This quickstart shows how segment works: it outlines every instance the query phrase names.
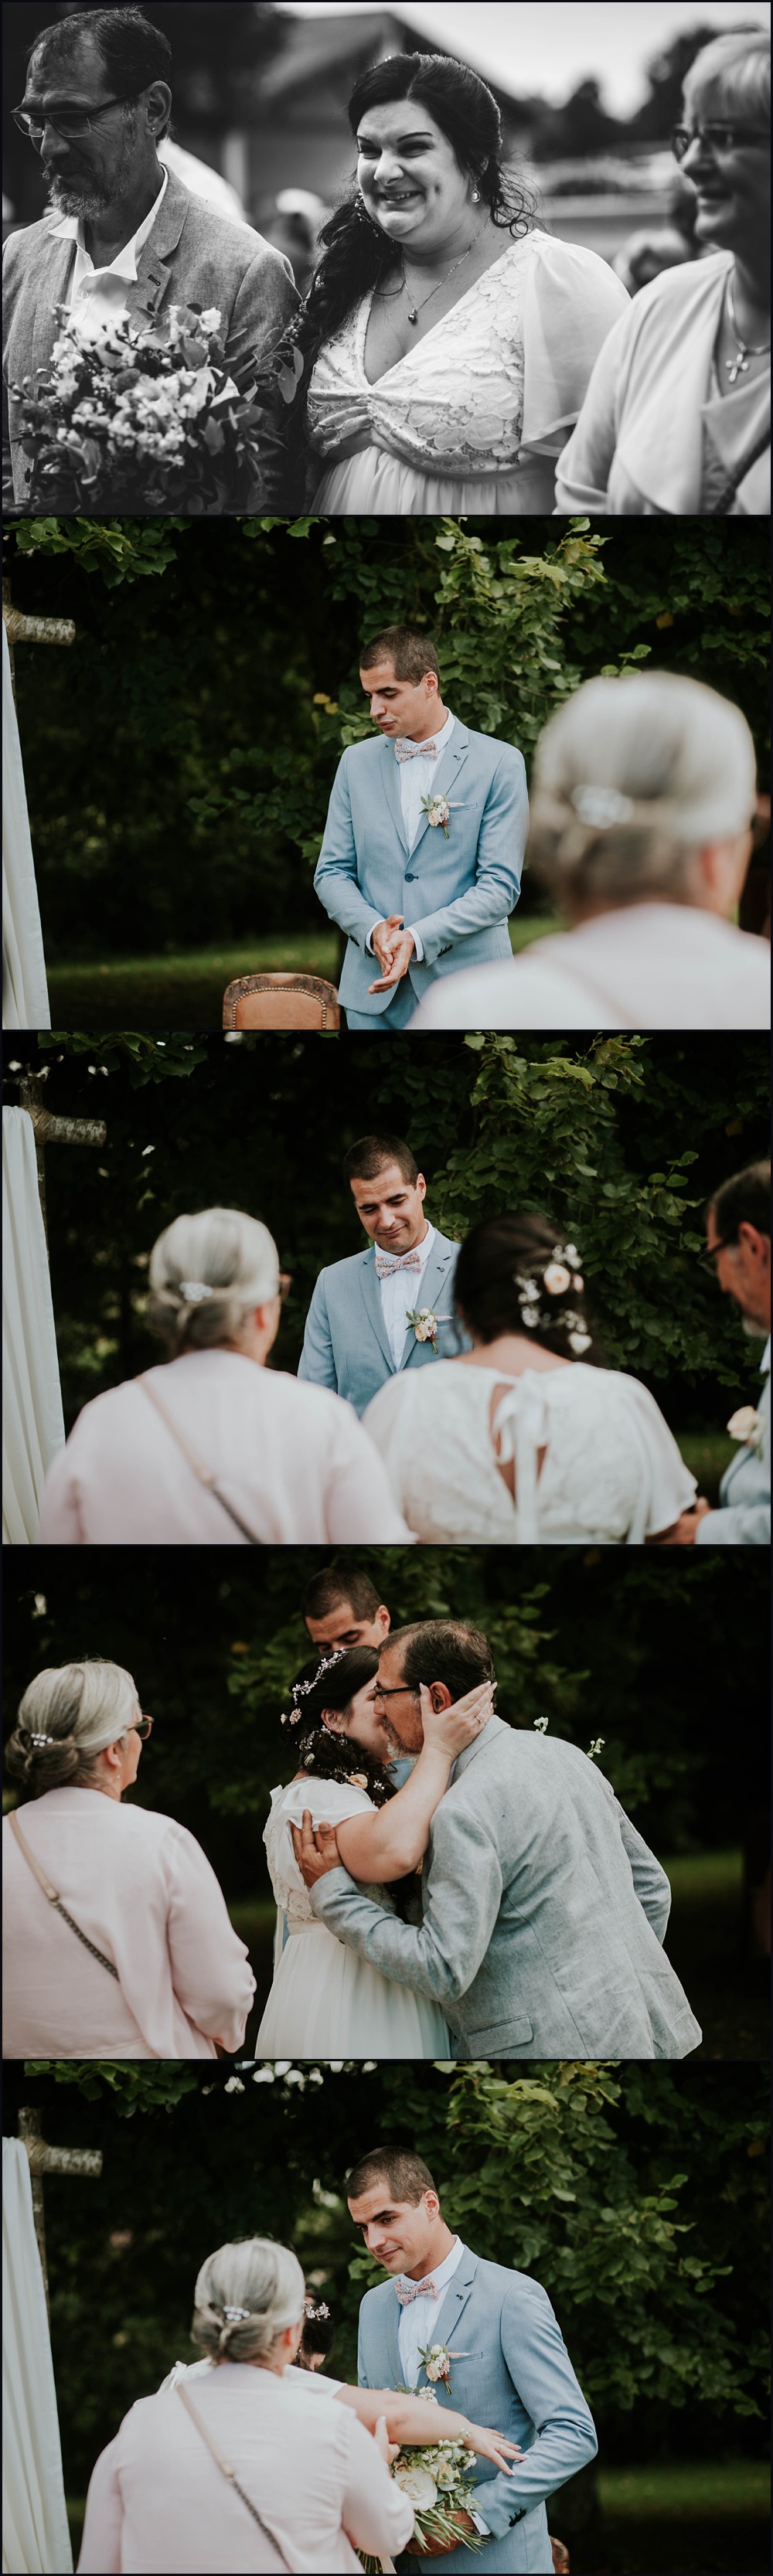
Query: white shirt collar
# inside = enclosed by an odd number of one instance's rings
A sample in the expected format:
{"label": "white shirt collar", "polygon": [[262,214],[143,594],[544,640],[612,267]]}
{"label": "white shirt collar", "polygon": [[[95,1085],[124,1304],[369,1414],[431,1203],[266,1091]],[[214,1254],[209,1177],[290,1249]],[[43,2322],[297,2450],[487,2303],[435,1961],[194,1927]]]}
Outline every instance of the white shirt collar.
{"label": "white shirt collar", "polygon": [[771,1369],[771,1338],[769,1334],[760,1364],[760,1373],[764,1375],[769,1374]]}
{"label": "white shirt collar", "polygon": [[[114,260],[95,270],[96,274],[114,275],[132,283],[137,277],[137,257],[149,236],[158,215],[168,185],[168,172],[164,170],[161,185],[155,201],[131,238],[118,253]],[[83,217],[69,216],[52,228],[52,237],[74,240],[84,261],[93,269],[94,264],[85,246]]]}
{"label": "white shirt collar", "polygon": [[[453,714],[448,710],[443,726],[432,736],[437,748],[438,756],[446,749],[453,729],[455,720]],[[406,769],[410,767],[408,763],[400,764]],[[395,742],[395,757],[397,760],[397,746]]]}
{"label": "white shirt collar", "polygon": [[[418,1244],[410,1248],[419,1252],[422,1270],[425,1267],[435,1238],[435,1230],[430,1221],[426,1220],[427,1229],[425,1234]],[[410,1274],[396,1272],[391,1274],[392,1279],[402,1276],[407,1279]],[[374,1245],[374,1253],[384,1248]],[[382,1286],[390,1282],[382,1281]],[[393,1257],[387,1253],[386,1258]],[[403,1256],[394,1256],[400,1258]]]}
{"label": "white shirt collar", "polygon": [[[429,2276],[433,2279],[438,2292],[444,2289],[453,2276],[462,2258],[465,2249],[462,2241],[457,2235],[449,2252],[440,2265],[433,2265]],[[399,2276],[404,2279],[409,2276]]]}

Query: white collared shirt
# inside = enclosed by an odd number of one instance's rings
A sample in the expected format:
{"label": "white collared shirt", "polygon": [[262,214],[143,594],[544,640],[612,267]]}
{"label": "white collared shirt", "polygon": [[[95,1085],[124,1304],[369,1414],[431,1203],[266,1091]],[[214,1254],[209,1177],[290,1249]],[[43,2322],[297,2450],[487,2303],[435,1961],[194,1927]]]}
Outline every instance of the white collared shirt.
{"label": "white collared shirt", "polygon": [[125,318],[127,307],[127,285],[136,280],[138,257],[155,224],[168,185],[168,174],[165,169],[157,197],[147,215],[113,261],[102,267],[95,266],[85,246],[83,218],[77,216],[65,217],[53,230],[53,237],[76,241],[76,255],[67,298],[68,306],[83,338],[94,340],[106,329]]}
{"label": "white collared shirt", "polygon": [[403,2380],[406,2386],[412,2389],[416,2387],[420,2369],[420,2351],[434,2340],[434,2331],[447,2288],[463,2257],[464,2245],[457,2235],[449,2253],[441,2264],[432,2266],[431,2276],[435,2282],[438,2294],[436,2298],[420,2297],[399,2310],[398,2349]]}
{"label": "white collared shirt", "polygon": [[[409,855],[414,847],[422,819],[422,799],[430,794],[439,763],[448,747],[455,722],[453,714],[448,712],[442,727],[432,738],[436,747],[434,757],[430,759],[424,752],[413,758],[398,763],[401,807]],[[413,938],[417,963],[423,960],[423,948],[419,932],[412,924],[406,924]],[[372,953],[372,930],[383,916],[376,916],[366,942],[367,949]],[[397,762],[397,751],[394,745],[394,755]]]}
{"label": "white collared shirt", "polygon": [[435,1238],[435,1229],[427,1222],[426,1233],[417,1246],[411,1248],[419,1252],[421,1268],[399,1269],[378,1281],[384,1319],[395,1369],[399,1368],[408,1329],[406,1319],[408,1311],[419,1305],[422,1281]]}

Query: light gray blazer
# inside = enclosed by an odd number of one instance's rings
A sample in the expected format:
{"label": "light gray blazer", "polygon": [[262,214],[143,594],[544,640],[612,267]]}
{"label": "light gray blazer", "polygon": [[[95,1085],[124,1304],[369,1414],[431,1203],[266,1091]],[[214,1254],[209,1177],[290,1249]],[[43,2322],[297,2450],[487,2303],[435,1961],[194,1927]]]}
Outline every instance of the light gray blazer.
{"label": "light gray blazer", "polygon": [[[298,1376],[332,1389],[348,1400],[360,1416],[378,1390],[390,1377],[408,1367],[437,1364],[430,1345],[418,1343],[409,1329],[397,1372],[383,1316],[382,1298],[375,1267],[375,1245],[322,1271],[316,1283],[308,1314]],[[453,1281],[459,1246],[437,1233],[417,1295],[417,1303],[435,1310],[439,1324],[436,1347],[441,1357],[451,1357],[469,1346],[469,1339],[453,1319]]]}
{"label": "light gray blazer", "polygon": [[702,2034],[662,1946],[670,1909],[670,1887],[662,1869],[622,1810],[598,1766],[569,1743],[510,1728],[495,1716],[457,1761],[451,1783],[435,1812],[423,1874],[424,1920],[419,1929],[379,1910],[341,1867],[323,1877],[312,1891],[311,1905],[333,1931],[385,1974],[439,2002],[453,2033],[457,2058],[682,2058],[698,2045]]}
{"label": "light gray blazer", "polygon": [[701,1520],[696,1531],[696,1544],[756,1544],[769,1546],[771,1533],[771,1402],[770,1345],[768,1341],[762,1365],[763,1387],[755,1408],[764,1425],[762,1446],[754,1451],[741,1444],[720,1482],[720,1505]]}
{"label": "light gray blazer", "polygon": [[[526,2275],[477,2257],[466,2248],[447,2290],[432,2337],[461,2358],[452,2361],[450,2399],[438,2398],[516,2442],[526,2455],[509,2476],[477,2457],[475,2507],[493,2535],[472,2558],[464,2546],[443,2558],[443,2567],[451,2572],[480,2567],[483,2576],[495,2576],[495,2571],[527,2571],[530,2576],[553,2576],[545,2500],[595,2456],[597,2445],[593,2422],[571,2364],[552,2306],[542,2287]],[[368,2387],[400,2387],[402,2378],[398,2346],[399,2305],[391,2280],[367,2292],[360,2308],[358,2384]],[[417,2387],[428,2385],[422,2367]]]}
{"label": "light gray blazer", "polygon": [[382,737],[368,739],[344,751],[334,782],[314,885],[327,914],[347,933],[348,941],[340,982],[340,1003],[376,1017],[390,1005],[394,989],[372,995],[367,988],[381,970],[364,945],[375,921],[396,914],[420,931],[424,962],[413,959],[408,974],[418,1002],[437,976],[512,956],[507,921],[516,904],[529,817],[524,764],[520,751],[493,737],[472,731],[456,719],[452,736],[432,778],[432,794],[445,794],[453,807],[446,831],[423,820],[412,850],[408,852],[394,743]]}
{"label": "light gray blazer", "polygon": [[[259,233],[231,223],[210,205],[195,197],[170,169],[164,199],[154,226],[139,255],[136,280],[127,287],[127,317],[135,327],[162,323],[171,304],[220,309],[228,366],[237,384],[246,389],[267,372],[272,350],[286,328],[298,300],[288,262]],[[18,510],[24,504],[30,469],[19,448],[21,403],[17,388],[47,369],[61,325],[55,307],[66,299],[75,253],[73,240],[54,238],[55,213],[9,236],[3,251],[3,488],[5,504]],[[268,384],[256,398],[263,415],[263,474],[244,496],[244,507],[266,508],[279,496],[286,463],[280,436],[281,397]]]}

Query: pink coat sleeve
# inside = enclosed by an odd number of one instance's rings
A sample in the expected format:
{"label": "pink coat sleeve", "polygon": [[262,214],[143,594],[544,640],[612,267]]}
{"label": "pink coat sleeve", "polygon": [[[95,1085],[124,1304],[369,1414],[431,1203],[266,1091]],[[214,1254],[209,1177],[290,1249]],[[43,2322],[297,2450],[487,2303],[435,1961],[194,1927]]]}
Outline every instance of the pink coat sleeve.
{"label": "pink coat sleeve", "polygon": [[85,1536],[80,1507],[78,1482],[71,1451],[72,1435],[54,1460],[47,1474],[43,1493],[38,1533],[39,1543],[74,1545],[84,1544]]}
{"label": "pink coat sleeve", "polygon": [[327,1538],[335,1543],[413,1543],[413,1537],[395,1501],[386,1469],[361,1425],[352,1412],[350,1420],[337,1421],[330,1447],[330,1464],[326,1495]]}
{"label": "pink coat sleeve", "polygon": [[174,1993],[187,2016],[203,2034],[232,2053],[241,2047],[255,1986],[246,1948],[231,1926],[222,1892],[211,1866],[193,1836],[183,1827],[175,1824],[170,1830],[168,1940]]}
{"label": "pink coat sleeve", "polygon": [[120,2576],[122,2561],[121,2543],[123,2512],[118,2476],[120,2433],[98,2457],[89,2485],[81,2551],[78,2563],[78,2576]]}
{"label": "pink coat sleeve", "polygon": [[404,2549],[413,2532],[414,2520],[413,2508],[392,2479],[372,2435],[347,2408],[345,2422],[348,2458],[341,2508],[342,2526],[353,2547],[377,2558],[394,2557]]}

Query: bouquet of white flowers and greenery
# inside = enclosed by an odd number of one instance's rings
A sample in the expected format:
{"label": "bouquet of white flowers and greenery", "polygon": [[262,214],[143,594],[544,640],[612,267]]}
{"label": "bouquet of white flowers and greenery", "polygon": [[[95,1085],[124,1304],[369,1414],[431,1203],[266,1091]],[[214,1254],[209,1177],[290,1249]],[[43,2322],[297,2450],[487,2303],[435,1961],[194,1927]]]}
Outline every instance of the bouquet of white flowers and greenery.
{"label": "bouquet of white flowers and greenery", "polygon": [[138,330],[127,318],[113,324],[95,340],[83,336],[67,308],[58,308],[62,327],[45,374],[13,388],[24,412],[20,446],[32,470],[26,505],[57,514],[97,514],[105,509],[131,515],[216,512],[245,503],[257,464],[256,436],[261,418],[253,397],[239,390],[228,371],[219,311],[175,306],[154,330]]}
{"label": "bouquet of white flowers and greenery", "polygon": [[[410,2551],[429,2554],[439,2546],[444,2552],[463,2545],[475,2551],[483,2546],[482,2536],[469,2524],[477,2454],[460,2438],[449,2440],[434,2437],[421,2447],[412,2445],[401,2448],[391,2467],[390,2474],[414,2508],[415,2519]],[[378,2571],[381,2561],[360,2553],[362,2566],[367,2571]],[[409,2392],[428,2400],[441,2416],[432,2388]]]}

